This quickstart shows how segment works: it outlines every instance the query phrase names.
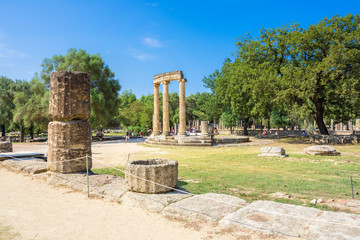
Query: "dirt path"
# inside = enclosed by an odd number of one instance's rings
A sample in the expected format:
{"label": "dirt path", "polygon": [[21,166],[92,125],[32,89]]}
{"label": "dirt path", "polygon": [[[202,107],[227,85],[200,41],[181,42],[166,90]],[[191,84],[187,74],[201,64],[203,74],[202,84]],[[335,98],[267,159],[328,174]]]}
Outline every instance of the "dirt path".
{"label": "dirt path", "polygon": [[[202,227],[200,231],[192,228],[185,228],[182,222],[171,221],[163,217],[159,214],[148,213],[138,208],[134,208],[101,199],[87,199],[86,195],[82,193],[74,192],[64,188],[54,188],[38,180],[31,179],[18,173],[11,172],[4,168],[0,167],[0,223],[4,225],[10,225],[13,229],[21,235],[20,239],[140,239],[202,239],[207,238],[212,230],[209,226]],[[224,236],[220,239],[229,239]]]}

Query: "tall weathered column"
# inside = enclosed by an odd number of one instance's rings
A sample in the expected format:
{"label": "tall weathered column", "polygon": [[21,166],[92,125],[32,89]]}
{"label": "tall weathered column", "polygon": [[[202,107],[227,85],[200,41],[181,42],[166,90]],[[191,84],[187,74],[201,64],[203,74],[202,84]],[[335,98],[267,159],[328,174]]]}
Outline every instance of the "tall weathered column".
{"label": "tall weathered column", "polygon": [[178,135],[185,135],[186,133],[186,109],[185,92],[185,82],[187,82],[187,80],[185,79],[180,79],[179,82],[179,130]]}
{"label": "tall weathered column", "polygon": [[[51,72],[50,83],[49,112],[51,117],[54,121],[50,122],[48,126],[48,170],[56,172],[64,173],[81,172],[86,171],[86,162],[85,155],[91,156],[91,129],[88,120],[90,117],[90,76],[86,73],[65,71]],[[91,158],[89,158],[89,169],[92,165]]]}
{"label": "tall weathered column", "polygon": [[152,134],[155,135],[159,135],[160,133],[160,114],[159,97],[159,88],[160,84],[156,83],[154,85],[154,106],[153,123],[153,130]]}
{"label": "tall weathered column", "polygon": [[170,131],[169,120],[169,96],[168,85],[171,83],[167,81],[163,81],[165,82],[162,82],[163,86],[163,129],[162,134],[166,136],[169,135]]}

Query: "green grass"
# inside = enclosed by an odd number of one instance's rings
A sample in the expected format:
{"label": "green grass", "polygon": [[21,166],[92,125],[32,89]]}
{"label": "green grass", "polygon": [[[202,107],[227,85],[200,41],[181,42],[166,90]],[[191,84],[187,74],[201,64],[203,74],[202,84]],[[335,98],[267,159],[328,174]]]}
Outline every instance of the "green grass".
{"label": "green grass", "polygon": [[[183,187],[192,193],[197,194],[212,192],[228,194],[240,197],[248,201],[260,200],[274,200],[296,204],[306,203],[315,198],[330,199],[334,198],[351,199],[350,176],[353,176],[354,192],[360,192],[360,145],[343,145],[334,147],[341,152],[341,156],[314,156],[306,155],[303,149],[311,145],[307,141],[300,138],[285,138],[265,146],[282,146],[290,157],[285,158],[275,157],[258,157],[261,146],[207,148],[191,147],[165,147],[151,146],[166,154],[159,155],[152,153],[140,155],[132,155],[133,159],[143,159],[159,157],[179,160],[179,186]],[[276,192],[282,192],[290,195],[291,199],[277,199],[269,195]],[[356,195],[359,200],[360,195]]]}
{"label": "green grass", "polygon": [[13,232],[11,227],[9,226],[5,226],[0,223],[0,240],[10,240],[15,239],[21,235],[19,233],[15,233]]}

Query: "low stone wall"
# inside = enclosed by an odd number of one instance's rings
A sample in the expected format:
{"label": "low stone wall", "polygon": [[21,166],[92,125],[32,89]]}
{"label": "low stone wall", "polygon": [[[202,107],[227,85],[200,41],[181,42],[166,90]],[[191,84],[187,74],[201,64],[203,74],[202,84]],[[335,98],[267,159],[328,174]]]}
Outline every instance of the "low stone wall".
{"label": "low stone wall", "polygon": [[8,142],[0,142],[0,153],[13,152],[13,148],[12,143]]}
{"label": "low stone wall", "polygon": [[314,143],[325,144],[355,144],[359,143],[359,137],[356,135],[310,135],[310,142]]}

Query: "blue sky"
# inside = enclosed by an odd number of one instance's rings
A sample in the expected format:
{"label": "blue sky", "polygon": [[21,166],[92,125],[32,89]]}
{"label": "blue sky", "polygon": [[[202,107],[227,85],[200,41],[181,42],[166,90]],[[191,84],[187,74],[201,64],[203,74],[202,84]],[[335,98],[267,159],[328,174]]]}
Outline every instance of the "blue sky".
{"label": "blue sky", "polygon": [[[31,80],[35,72],[40,72],[43,59],[59,54],[65,54],[71,48],[84,49],[91,54],[99,53],[115,74],[121,85],[123,90],[132,90],[138,98],[144,94],[153,93],[152,80],[153,75],[170,71],[182,70],[188,81],[186,85],[186,95],[193,93],[207,91],[203,86],[202,79],[221,67],[225,58],[230,57],[235,48],[235,38],[247,33],[256,36],[261,28],[274,28],[293,22],[299,23],[304,29],[326,17],[330,18],[335,15],[344,16],[349,13],[360,14],[360,0],[327,1],[323,0],[315,1],[233,1],[227,0],[189,1],[185,0],[179,1],[171,0],[165,1],[112,1],[108,0],[98,1],[55,0],[51,1],[10,1],[0,0],[0,75],[15,79]],[[170,92],[178,92],[178,84],[172,81],[169,87]]]}

